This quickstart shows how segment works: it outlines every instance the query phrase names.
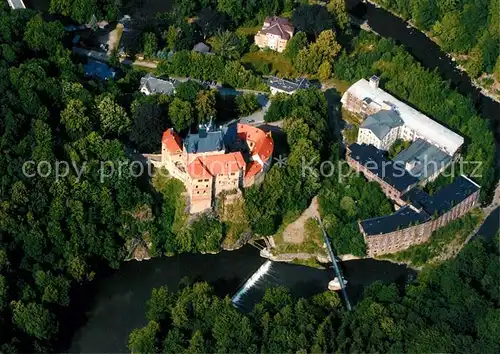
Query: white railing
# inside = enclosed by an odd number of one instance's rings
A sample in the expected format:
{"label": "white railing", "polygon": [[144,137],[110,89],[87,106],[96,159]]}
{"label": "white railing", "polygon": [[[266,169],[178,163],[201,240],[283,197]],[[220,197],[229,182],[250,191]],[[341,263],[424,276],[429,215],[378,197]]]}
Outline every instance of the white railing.
{"label": "white railing", "polygon": [[26,9],[26,7],[23,1],[24,0],[7,0],[9,4],[10,7],[15,10],[16,9]]}

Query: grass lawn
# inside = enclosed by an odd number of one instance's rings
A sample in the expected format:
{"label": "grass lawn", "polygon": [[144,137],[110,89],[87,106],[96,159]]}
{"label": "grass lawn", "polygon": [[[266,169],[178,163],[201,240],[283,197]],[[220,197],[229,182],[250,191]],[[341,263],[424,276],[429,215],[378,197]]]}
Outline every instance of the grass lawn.
{"label": "grass lawn", "polygon": [[245,36],[250,37],[248,36],[253,36],[261,29],[262,25],[255,25],[257,26],[249,27],[243,27],[243,26],[236,29],[236,34]]}
{"label": "grass lawn", "polygon": [[[258,72],[265,75],[270,74],[275,74],[279,76],[288,78],[292,77],[296,77],[298,74],[293,67],[290,61],[283,56],[282,54],[271,51],[258,51],[254,52],[246,53],[241,59],[241,63],[252,66],[253,69]],[[264,68],[267,64],[268,69]]]}
{"label": "grass lawn", "polygon": [[324,242],[323,240],[321,231],[316,221],[310,218],[306,222],[304,226],[304,234],[305,238],[302,243],[297,244],[285,242],[283,238],[283,231],[290,223],[295,221],[299,215],[291,216],[290,214],[288,222],[285,219],[277,234],[273,235],[276,247],[272,251],[273,254],[298,253],[321,254],[326,256],[326,250],[322,247]]}
{"label": "grass lawn", "polygon": [[344,94],[351,85],[351,84],[346,81],[335,78],[331,78],[327,80],[322,82],[325,87],[330,88],[334,88],[342,94]]}
{"label": "grass lawn", "polygon": [[360,126],[363,120],[361,117],[361,116],[355,114],[343,108],[342,107],[341,114],[342,119],[351,124],[358,127]]}
{"label": "grass lawn", "polygon": [[359,129],[357,126],[351,126],[353,127],[344,130],[343,133],[344,136],[348,144],[352,144],[356,142],[357,140],[358,133]]}

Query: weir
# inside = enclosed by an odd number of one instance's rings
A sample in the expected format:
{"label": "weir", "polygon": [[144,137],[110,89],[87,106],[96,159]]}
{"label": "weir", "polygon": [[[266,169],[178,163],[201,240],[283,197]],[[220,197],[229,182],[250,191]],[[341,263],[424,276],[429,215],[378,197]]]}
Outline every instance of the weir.
{"label": "weir", "polygon": [[271,267],[272,263],[269,259],[245,282],[245,283],[235,294],[231,299],[232,303],[235,305],[237,305],[242,296],[250,289],[266,274],[267,274]]}

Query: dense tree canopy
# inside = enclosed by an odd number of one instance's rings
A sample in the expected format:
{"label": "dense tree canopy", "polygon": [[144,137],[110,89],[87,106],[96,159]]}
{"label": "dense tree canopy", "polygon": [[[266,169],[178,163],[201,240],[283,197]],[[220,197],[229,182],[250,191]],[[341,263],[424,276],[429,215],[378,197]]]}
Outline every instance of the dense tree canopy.
{"label": "dense tree canopy", "polygon": [[198,53],[187,51],[180,51],[171,56],[168,60],[162,61],[158,67],[160,73],[165,75],[188,76],[199,79],[206,80],[215,80],[232,87],[262,90],[268,90],[262,78],[257,76],[249,70],[245,69],[241,63],[237,61],[228,61],[219,56],[211,55],[205,55]]}
{"label": "dense tree canopy", "polygon": [[485,72],[492,73],[500,52],[500,4],[499,0],[412,0],[408,1],[404,0],[378,0],[377,2],[400,15],[405,19],[410,19],[420,28],[431,32],[436,38],[445,51],[450,52],[468,54],[465,66],[472,77],[476,77]]}
{"label": "dense tree canopy", "polygon": [[319,207],[327,233],[331,236],[332,244],[335,250],[341,254],[352,254],[360,256],[365,254],[365,244],[358,226],[358,220],[366,219],[382,215],[390,214],[392,210],[391,204],[375,182],[367,182],[364,177],[357,174],[346,165],[336,165],[335,169],[342,168],[333,172],[332,176],[326,179],[319,194]]}
{"label": "dense tree canopy", "polygon": [[101,265],[117,267],[126,255],[125,243],[146,234],[154,238],[159,227],[154,219],[142,216],[151,212],[153,199],[149,192],[143,191],[124,151],[124,144],[116,138],[127,138],[130,127],[128,104],[123,99],[119,88],[126,90],[126,84],[104,86],[82,80],[82,74],[78,66],[72,63],[69,52],[60,43],[63,35],[61,23],[47,22],[30,10],[16,11],[5,10],[0,6],[0,44],[8,44],[15,49],[16,56],[0,56],[0,152],[0,337],[0,352],[50,352],[58,332],[66,326],[57,315],[68,311],[70,289],[92,279]]}
{"label": "dense tree canopy", "polygon": [[[330,29],[321,32],[314,43],[312,43],[307,47],[303,47],[298,53],[295,59],[294,64],[295,68],[301,73],[306,74],[314,74],[318,72],[321,65],[331,65],[334,59],[339,53],[341,49],[340,45],[336,40],[336,36],[334,31]],[[330,69],[330,76],[331,74],[331,67]],[[324,68],[323,70],[322,69],[324,75]]]}
{"label": "dense tree canopy", "polygon": [[95,0],[50,0],[50,6],[49,10],[51,13],[55,13],[70,17],[74,20],[80,23],[88,23],[93,16],[99,20],[106,19],[109,21],[117,20],[121,10],[122,2],[121,0],[105,0],[101,1]]}
{"label": "dense tree canopy", "polygon": [[423,270],[416,281],[400,289],[396,285],[377,282],[365,289],[363,298],[350,313],[345,311],[336,292],[325,292],[306,299],[294,299],[284,288],[270,288],[250,312],[244,314],[234,307],[228,297],[222,299],[214,295],[213,289],[206,283],[196,283],[183,288],[174,294],[164,287],[153,290],[151,299],[147,302],[147,326],[132,331],[129,341],[129,349],[135,353],[210,353],[214,352],[227,353],[324,353],[341,352],[345,353],[374,352],[444,352],[495,353],[500,350],[500,343],[498,339],[500,289],[498,261],[498,248],[494,243],[484,244],[482,240],[476,240],[465,248],[456,259],[448,261],[439,266]]}
{"label": "dense tree canopy", "polygon": [[325,98],[321,91],[313,89],[301,90],[292,96],[286,95],[274,97],[271,105],[265,116],[266,121],[284,120],[283,128],[287,136],[287,141],[290,151],[288,158],[273,166],[266,177],[263,184],[249,188],[245,192],[245,206],[253,231],[261,235],[270,235],[276,232],[285,215],[299,213],[305,209],[319,189],[320,185],[320,176],[318,169],[321,159],[328,155],[327,122],[327,111]]}
{"label": "dense tree canopy", "polygon": [[[171,127],[183,133],[210,117],[224,118],[251,113],[257,108],[255,97],[247,94],[228,100],[190,80],[179,87],[175,96],[160,95],[144,96],[136,89],[143,73],[124,66],[124,78],[106,83],[83,79],[82,65],[71,56],[61,22],[48,22],[31,10],[9,11],[4,2],[0,9],[0,352],[49,352],[67,325],[65,316],[72,301],[70,294],[109,266],[116,267],[134,251],[134,245],[150,245],[150,255],[218,251],[231,222],[216,215],[205,215],[187,223],[184,183],[169,177],[155,184],[156,192],[138,176],[140,168],[127,154],[137,148],[142,152],[159,152],[162,131]],[[295,12],[292,0],[178,0],[161,28],[150,24],[142,38],[145,57],[162,59],[157,74],[185,76],[222,83],[228,86],[268,91],[263,79],[237,60],[246,49],[247,39],[225,30],[236,26],[261,24],[265,16],[287,12],[302,31],[294,37],[286,54],[303,73],[318,74],[323,78],[334,75],[348,81],[382,72],[382,84],[390,91],[467,136],[466,159],[483,161],[481,182],[485,195],[493,180],[492,168],[494,144],[486,122],[477,116],[470,101],[456,93],[435,74],[422,69],[406,52],[389,41],[362,38],[354,43],[354,52],[336,58],[340,50],[332,25],[344,30],[343,8],[337,0],[327,7],[301,5]],[[149,325],[130,336],[130,347],[136,352],[202,352],[213,351],[226,352],[367,351],[399,348],[404,312],[380,309],[389,297],[398,306],[406,300],[390,288],[379,289],[384,296],[365,306],[367,315],[383,324],[371,335],[366,327],[350,327],[359,317],[340,324],[339,299],[330,293],[297,302],[280,289],[269,292],[251,316],[239,314],[227,300],[216,299],[208,285],[195,285],[185,289],[182,297],[159,289],[148,307]],[[339,251],[363,254],[363,246],[355,220],[388,212],[388,204],[376,186],[357,177],[350,177],[343,186],[318,174],[320,159],[338,160],[338,147],[330,134],[326,100],[322,91],[311,89],[289,96],[274,96],[265,121],[283,121],[284,141],[279,144],[287,158],[271,167],[263,183],[245,190],[240,213],[246,224],[240,229],[263,235],[273,235],[287,217],[300,214],[319,191],[322,215]],[[498,302],[498,293],[489,294],[496,284],[492,267],[477,248],[480,265],[473,264],[488,288],[477,295],[479,313],[466,331],[453,327],[453,318],[446,318],[444,327],[425,317],[430,328],[407,327],[433,344],[444,351],[454,350],[453,337],[446,336],[449,325],[468,346],[473,339],[487,351],[499,344],[495,336],[497,309],[484,308],[485,301]],[[120,14],[121,1],[51,0],[51,12],[66,15],[81,23],[116,19]],[[490,32],[470,47],[476,62],[500,64],[495,56],[497,32],[488,24]],[[194,42],[214,35],[216,56],[191,52]],[[457,2],[448,1],[435,5],[452,13],[447,20],[454,26],[469,20],[455,14]],[[415,2],[410,11],[424,23],[444,22],[445,16],[436,20]],[[411,336],[404,345],[414,351],[427,351],[433,348]],[[476,7],[472,7],[471,20],[482,16]],[[375,342],[389,333],[393,342]],[[468,23],[469,33],[485,33]],[[352,341],[337,339],[357,333]],[[465,303],[466,294],[456,298]],[[306,32],[313,42],[308,46]]]}

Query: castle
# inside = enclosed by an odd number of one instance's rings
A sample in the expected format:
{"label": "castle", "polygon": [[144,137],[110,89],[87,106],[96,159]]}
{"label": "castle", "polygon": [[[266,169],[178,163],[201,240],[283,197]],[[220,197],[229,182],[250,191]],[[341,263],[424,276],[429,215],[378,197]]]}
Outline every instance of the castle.
{"label": "castle", "polygon": [[[442,188],[432,196],[424,192],[420,187],[435,178],[459,156],[464,140],[461,136],[402,102],[379,87],[379,79],[374,76],[369,80],[361,79],[349,88],[344,94],[341,100],[344,108],[361,116],[363,120],[358,133],[357,142],[347,148],[346,161],[355,170],[362,173],[368,180],[377,182],[386,196],[396,204],[396,212],[390,215],[359,221],[359,228],[364,237],[368,255],[373,256],[404,250],[412,245],[426,242],[434,231],[471,210],[476,204],[479,198],[480,186],[465,176],[459,176],[450,184]],[[410,146],[398,154],[391,160],[386,153],[397,139],[411,142]]]}
{"label": "castle", "polygon": [[248,187],[263,180],[264,176],[271,164],[274,145],[271,134],[250,125],[232,122],[234,123],[221,127],[215,127],[212,123],[200,125],[198,133],[189,133],[184,140],[171,128],[165,131],[162,138],[161,158],[157,160],[152,159],[153,164],[157,167],[165,167],[171,175],[184,183],[189,196],[190,203],[189,208],[191,213],[196,213],[211,209],[214,205],[215,197],[225,191],[229,193]]}

